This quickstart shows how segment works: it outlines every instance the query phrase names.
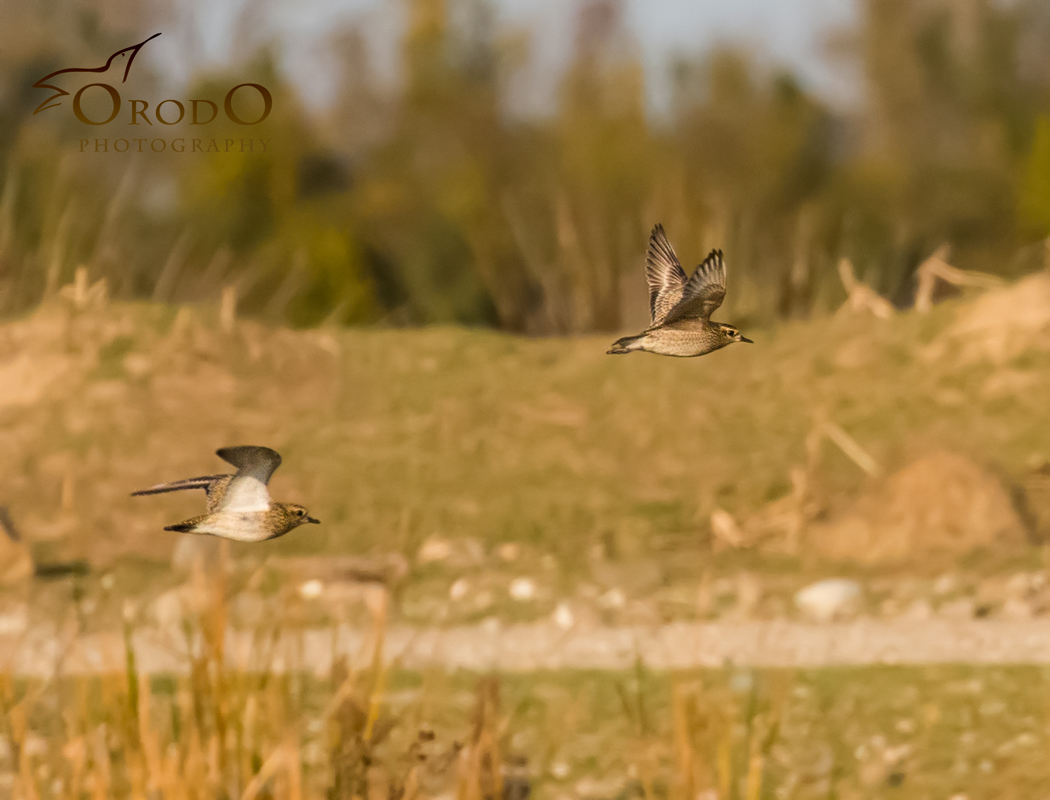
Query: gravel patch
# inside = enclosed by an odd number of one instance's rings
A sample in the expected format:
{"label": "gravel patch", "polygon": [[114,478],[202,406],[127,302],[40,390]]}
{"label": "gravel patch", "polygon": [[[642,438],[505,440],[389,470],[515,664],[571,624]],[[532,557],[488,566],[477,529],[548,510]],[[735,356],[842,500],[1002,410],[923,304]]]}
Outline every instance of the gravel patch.
{"label": "gravel patch", "polygon": [[[1050,664],[1050,620],[963,620],[939,619],[887,621],[863,618],[854,621],[820,624],[792,621],[749,621],[730,623],[681,623],[641,627],[577,627],[566,630],[550,622],[504,625],[492,620],[476,625],[425,629],[394,625],[386,631],[384,648],[388,661],[408,670],[432,667],[486,671],[522,672],[563,669],[623,670],[631,667],[639,659],[654,670],[734,665],[770,667],[811,667],[953,663],[992,664]],[[227,634],[226,656],[232,668],[278,672],[305,670],[327,675],[334,656],[346,655],[354,662],[366,660],[374,644],[370,630],[345,627],[283,632],[277,639],[232,630]],[[124,642],[119,633],[100,633],[64,640],[52,633],[38,631],[17,637],[0,636],[0,667],[11,674],[41,676],[125,670]],[[137,668],[144,673],[186,672],[189,662],[184,638],[156,629],[140,629],[134,636]]]}

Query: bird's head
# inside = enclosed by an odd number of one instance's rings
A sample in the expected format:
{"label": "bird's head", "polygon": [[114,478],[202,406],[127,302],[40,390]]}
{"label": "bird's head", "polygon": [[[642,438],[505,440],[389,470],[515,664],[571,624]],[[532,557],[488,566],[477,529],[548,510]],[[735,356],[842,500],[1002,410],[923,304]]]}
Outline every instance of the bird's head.
{"label": "bird's head", "polygon": [[320,521],[310,516],[306,508],[297,504],[290,504],[274,503],[271,507],[271,513],[277,517],[275,526],[279,533],[275,533],[272,538],[282,535],[304,524],[319,524]]}
{"label": "bird's head", "polygon": [[725,344],[729,344],[735,342],[753,343],[753,341],[743,336],[738,329],[730,325],[719,323],[717,325],[720,334]]}
{"label": "bird's head", "polygon": [[130,46],[114,53],[107,62],[106,67],[109,68],[112,64],[123,68],[123,73],[121,82],[126,82],[133,60],[143,46],[148,42],[162,34],[158,33],[135,45]]}

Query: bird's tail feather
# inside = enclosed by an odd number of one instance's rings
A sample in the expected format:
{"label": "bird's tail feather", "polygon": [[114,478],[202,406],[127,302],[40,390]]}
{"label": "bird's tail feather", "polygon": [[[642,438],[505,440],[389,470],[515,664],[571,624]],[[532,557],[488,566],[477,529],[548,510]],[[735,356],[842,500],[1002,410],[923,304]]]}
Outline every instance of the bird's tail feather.
{"label": "bird's tail feather", "polygon": [[152,495],[162,493],[193,489],[202,489],[207,490],[211,483],[223,477],[223,475],[214,475],[210,476],[204,476],[155,485],[146,489],[133,492],[132,496]]}
{"label": "bird's tail feather", "polygon": [[207,518],[206,514],[201,516],[195,517],[179,523],[165,527],[164,530],[168,531],[183,532],[193,532],[196,527]]}
{"label": "bird's tail feather", "polygon": [[630,345],[643,338],[644,334],[624,337],[616,341],[607,352],[607,354],[626,354],[638,348],[631,347]]}

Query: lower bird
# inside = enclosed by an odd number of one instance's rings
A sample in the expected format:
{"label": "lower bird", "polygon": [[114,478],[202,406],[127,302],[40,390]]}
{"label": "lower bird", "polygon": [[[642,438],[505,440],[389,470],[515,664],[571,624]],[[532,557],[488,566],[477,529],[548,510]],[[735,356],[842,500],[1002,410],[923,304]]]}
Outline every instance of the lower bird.
{"label": "lower bird", "polygon": [[279,537],[306,523],[319,524],[301,505],[271,501],[267,486],[269,479],[281,463],[281,456],[270,448],[258,446],[237,446],[219,449],[216,455],[237,468],[237,473],[205,476],[160,484],[132,493],[135,497],[197,488],[205,490],[208,513],[164,528],[171,531],[213,535],[241,542],[257,542]]}
{"label": "lower bird", "polygon": [[710,321],[710,315],[722,305],[726,290],[726,273],[722,250],[713,250],[688,279],[666,236],[662,225],[657,224],[651,232],[646,259],[646,275],[649,288],[651,320],[650,327],[638,335],[621,338],[612,345],[609,354],[624,354],[636,351],[645,351],[667,356],[690,357],[704,355],[734,342],[753,343],[730,324]]}

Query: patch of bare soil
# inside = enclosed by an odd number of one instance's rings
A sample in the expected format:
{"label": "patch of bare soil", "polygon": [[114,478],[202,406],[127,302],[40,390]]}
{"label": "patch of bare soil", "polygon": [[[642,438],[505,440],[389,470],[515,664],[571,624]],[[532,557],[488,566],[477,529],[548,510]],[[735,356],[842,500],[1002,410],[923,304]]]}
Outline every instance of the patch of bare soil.
{"label": "patch of bare soil", "polygon": [[994,473],[965,456],[947,452],[939,452],[923,457],[891,475],[859,499],[849,511],[826,522],[817,523],[809,530],[808,541],[822,556],[835,560],[856,560],[865,563],[897,562],[934,553],[962,554],[981,547],[1020,547],[1025,543],[1028,531],[1006,488]]}
{"label": "patch of bare soil", "polygon": [[987,292],[963,307],[955,321],[927,350],[927,357],[938,360],[954,352],[960,362],[966,364],[985,361],[1000,365],[1007,363],[1030,348],[1050,350],[1050,272],[1039,272],[1031,275],[1008,287]]}

